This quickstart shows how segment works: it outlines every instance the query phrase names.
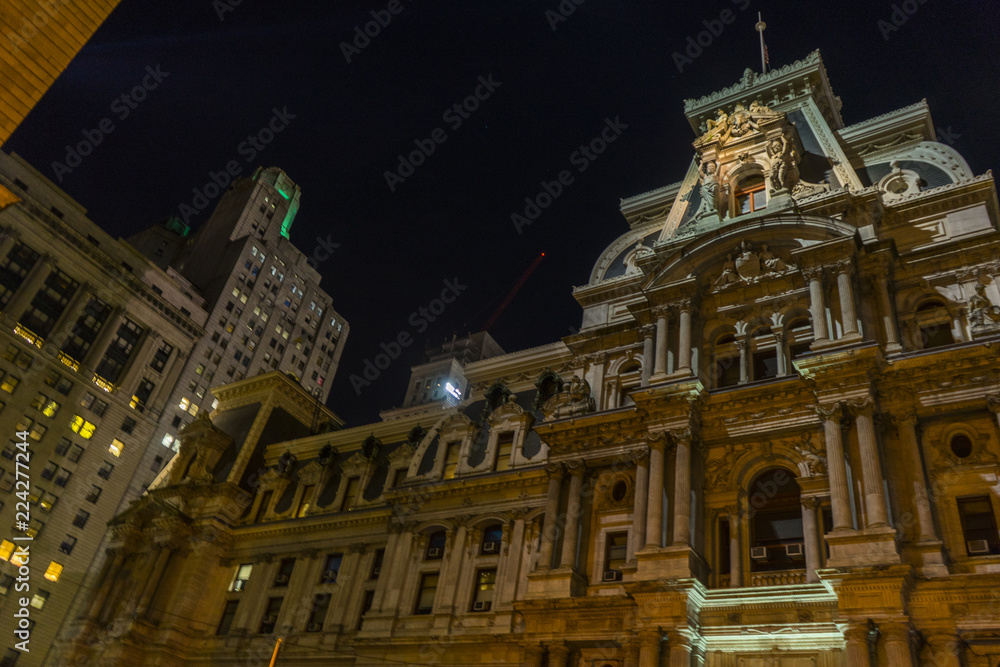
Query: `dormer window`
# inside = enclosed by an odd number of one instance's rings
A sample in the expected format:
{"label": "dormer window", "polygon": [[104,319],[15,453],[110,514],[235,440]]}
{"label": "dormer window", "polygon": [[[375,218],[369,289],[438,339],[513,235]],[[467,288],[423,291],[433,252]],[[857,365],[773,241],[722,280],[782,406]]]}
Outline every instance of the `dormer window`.
{"label": "dormer window", "polygon": [[735,193],[736,211],[736,215],[741,215],[762,210],[766,207],[767,203],[764,180],[762,176],[752,176],[741,181]]}

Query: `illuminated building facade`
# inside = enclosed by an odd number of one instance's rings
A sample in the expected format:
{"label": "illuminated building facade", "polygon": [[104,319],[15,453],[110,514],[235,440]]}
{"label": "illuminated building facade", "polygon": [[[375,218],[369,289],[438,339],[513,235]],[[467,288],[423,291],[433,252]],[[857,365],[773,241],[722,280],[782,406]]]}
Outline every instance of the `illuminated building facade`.
{"label": "illuminated building facade", "polygon": [[[102,554],[107,522],[121,510],[119,503],[137,470],[174,381],[195,342],[202,334],[206,315],[201,300],[186,281],[157,268],[131,248],[110,236],[85,217],[86,211],[18,157],[0,153],[0,411],[0,522],[4,527],[0,542],[0,634],[5,638],[0,655],[0,664],[40,665],[97,554]],[[14,536],[34,536],[29,544],[30,591],[18,590]],[[30,655],[13,652],[20,598],[30,599]],[[19,432],[24,433],[29,456],[27,476],[18,468]],[[146,464],[151,477],[166,460],[162,456]],[[17,525],[26,502],[30,516],[27,527]]]}
{"label": "illuminated building facade", "polygon": [[996,666],[1000,660],[1000,542],[997,530],[1000,397],[1000,238],[993,176],[975,176],[955,150],[937,141],[925,102],[846,127],[818,52],[798,62],[686,103],[696,153],[683,181],[621,202],[630,229],[608,247],[575,295],[583,309],[582,331],[552,344],[466,363],[467,398],[458,405],[413,400],[378,423],[329,432],[314,428],[309,394],[280,373],[249,378],[215,390],[220,402],[210,421],[204,412],[180,433],[181,451],[163,482],[112,522],[108,561],[86,610],[66,631],[62,659],[94,658],[107,665],[234,665],[266,660],[282,637],[278,665],[503,664],[535,667]]}

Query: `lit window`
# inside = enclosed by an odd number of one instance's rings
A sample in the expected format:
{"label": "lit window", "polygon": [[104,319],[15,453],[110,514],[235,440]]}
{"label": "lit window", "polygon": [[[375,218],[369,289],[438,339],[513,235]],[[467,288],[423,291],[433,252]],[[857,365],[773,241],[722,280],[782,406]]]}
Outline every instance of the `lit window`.
{"label": "lit window", "polygon": [[764,209],[767,203],[764,180],[762,176],[753,176],[741,182],[735,196],[737,211],[737,215],[758,211]]}
{"label": "lit window", "polygon": [[178,408],[186,411],[190,405],[189,398],[183,397],[178,404]]}
{"label": "lit window", "polygon": [[166,447],[172,446],[175,438],[169,433],[164,435],[161,441],[161,444]]}
{"label": "lit window", "polygon": [[113,454],[116,457],[120,457],[124,447],[124,443],[118,439],[114,439],[109,447],[109,452]]}
{"label": "lit window", "polygon": [[21,379],[11,375],[7,375],[4,379],[2,383],[0,383],[0,390],[1,390],[10,394],[14,393]]}
{"label": "lit window", "polygon": [[46,602],[50,594],[46,591],[40,590],[32,597],[30,604],[31,606],[40,610],[43,609]]}
{"label": "lit window", "polygon": [[188,411],[190,415],[195,416],[196,416],[199,410],[199,406],[195,404],[192,404],[189,409]]}
{"label": "lit window", "polygon": [[53,582],[57,582],[63,570],[63,566],[55,561],[52,561],[49,566],[44,575],[45,579]]}
{"label": "lit window", "polygon": [[72,431],[78,434],[84,439],[90,439],[93,435],[97,425],[83,419],[80,415],[75,415],[70,425]]}
{"label": "lit window", "polygon": [[229,588],[229,591],[239,592],[244,590],[247,582],[248,582],[252,572],[253,567],[252,563],[245,563],[238,566],[232,582]]}
{"label": "lit window", "polygon": [[8,561],[10,559],[14,549],[14,545],[11,541],[3,540],[0,544],[0,560],[4,561]]}

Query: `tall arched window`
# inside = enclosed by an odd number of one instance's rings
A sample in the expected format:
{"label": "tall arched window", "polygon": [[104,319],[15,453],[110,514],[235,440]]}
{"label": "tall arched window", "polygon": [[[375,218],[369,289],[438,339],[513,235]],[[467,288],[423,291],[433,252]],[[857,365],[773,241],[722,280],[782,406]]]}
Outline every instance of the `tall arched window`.
{"label": "tall arched window", "polygon": [[715,384],[717,388],[736,386],[740,380],[740,355],[734,334],[730,333],[717,337],[714,349],[715,371]]}
{"label": "tall arched window", "polygon": [[764,178],[758,175],[754,175],[744,179],[740,182],[736,190],[734,198],[736,207],[735,215],[740,215],[761,210],[765,208],[767,203]]}
{"label": "tall arched window", "polygon": [[751,511],[750,532],[751,542],[751,573],[800,569],[805,569],[804,546],[804,535],[799,487],[792,472],[782,468],[764,471],[755,479],[749,490],[749,500]]}
{"label": "tall arched window", "polygon": [[[809,319],[804,317],[793,319],[787,326],[787,339],[789,359],[795,359],[810,352],[812,343],[814,339],[812,325]],[[795,372],[790,367],[789,372]]]}
{"label": "tall arched window", "polygon": [[915,315],[916,324],[919,334],[919,339],[923,349],[927,349],[951,344],[955,342],[952,330],[952,319],[949,311],[942,301],[936,299],[932,299],[922,303],[917,309]]}
{"label": "tall arched window", "polygon": [[755,381],[764,379],[778,377],[778,354],[777,343],[769,328],[759,328],[753,332],[750,340],[752,359],[751,368],[752,372],[751,379]]}

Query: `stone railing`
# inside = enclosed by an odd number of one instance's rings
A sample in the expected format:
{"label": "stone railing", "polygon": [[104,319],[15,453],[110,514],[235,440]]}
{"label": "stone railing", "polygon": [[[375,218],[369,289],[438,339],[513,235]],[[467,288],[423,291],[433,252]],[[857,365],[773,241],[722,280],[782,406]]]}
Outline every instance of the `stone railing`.
{"label": "stone railing", "polygon": [[751,587],[781,586],[788,585],[804,584],[806,580],[806,574],[805,570],[791,570],[787,571],[779,571],[759,573],[752,574],[751,583]]}

